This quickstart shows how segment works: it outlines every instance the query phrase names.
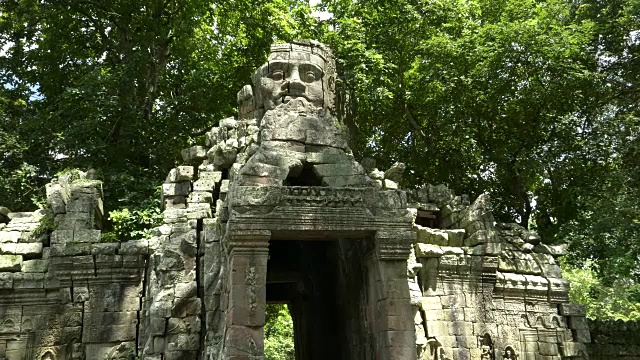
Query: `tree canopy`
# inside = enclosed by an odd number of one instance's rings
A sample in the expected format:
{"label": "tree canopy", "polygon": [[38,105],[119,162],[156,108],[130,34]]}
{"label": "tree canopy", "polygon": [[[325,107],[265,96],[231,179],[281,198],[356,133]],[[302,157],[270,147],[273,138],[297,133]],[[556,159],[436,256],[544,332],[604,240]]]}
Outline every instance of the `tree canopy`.
{"label": "tree canopy", "polygon": [[168,169],[178,161],[179,152],[221,119],[236,112],[236,92],[248,81],[253,70],[265,61],[270,43],[310,37],[331,45],[339,62],[338,113],[351,132],[353,149],[357,156],[374,156],[382,168],[398,160],[407,164],[406,188],[425,183],[445,183],[455,191],[473,196],[486,192],[491,194],[497,219],[537,230],[546,242],[570,243],[569,266],[588,266],[605,282],[637,283],[640,278],[640,146],[638,113],[640,65],[640,3],[636,0],[473,0],[321,1],[318,8],[331,14],[327,20],[317,19],[306,0],[235,0],[231,1],[175,0],[7,0],[0,3],[0,183],[0,204],[16,211],[29,209],[42,200],[42,187],[56,173],[69,168],[95,168],[105,182],[106,208],[126,217],[143,213]]}
{"label": "tree canopy", "polygon": [[446,183],[457,192],[476,196],[484,192],[491,193],[497,219],[537,230],[546,242],[568,242],[571,246],[570,265],[590,265],[603,277],[613,279],[620,276],[638,280],[640,252],[637,243],[640,220],[638,212],[638,147],[637,88],[640,2],[634,1],[572,1],[556,0],[534,1],[426,1],[414,0],[353,2],[345,0],[325,0],[322,7],[334,15],[323,31],[325,38],[336,50],[342,66],[341,99],[345,99],[341,114],[355,136],[356,151],[363,155],[372,155],[387,166],[395,161],[405,161],[412,176],[406,177],[406,187],[426,182]]}

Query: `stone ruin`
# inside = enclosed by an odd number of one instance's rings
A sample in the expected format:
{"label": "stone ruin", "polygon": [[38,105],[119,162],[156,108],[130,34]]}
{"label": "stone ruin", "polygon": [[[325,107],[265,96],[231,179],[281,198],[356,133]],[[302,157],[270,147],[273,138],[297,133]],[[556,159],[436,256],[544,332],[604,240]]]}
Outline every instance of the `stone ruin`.
{"label": "stone ruin", "polygon": [[[0,209],[0,360],[54,359],[236,360],[263,359],[265,307],[268,303],[288,303],[294,323],[296,359],[460,360],[465,359],[587,359],[590,334],[583,307],[568,303],[569,282],[563,279],[555,258],[563,253],[563,247],[543,245],[536,233],[515,225],[495,222],[486,194],[471,202],[442,185],[403,190],[398,187],[405,167],[398,163],[383,173],[370,158],[357,162],[348,147],[344,125],[334,115],[335,64],[330,49],[312,40],[273,45],[267,62],[238,94],[239,117],[223,119],[207,135],[207,143],[183,150],[184,165],[171,169],[163,186],[164,225],[154,229],[152,239],[104,241],[101,236],[103,214],[101,183],[90,176],[62,176],[46,187],[51,209],[27,213],[13,213]],[[55,231],[42,231],[42,218],[55,218]]]}

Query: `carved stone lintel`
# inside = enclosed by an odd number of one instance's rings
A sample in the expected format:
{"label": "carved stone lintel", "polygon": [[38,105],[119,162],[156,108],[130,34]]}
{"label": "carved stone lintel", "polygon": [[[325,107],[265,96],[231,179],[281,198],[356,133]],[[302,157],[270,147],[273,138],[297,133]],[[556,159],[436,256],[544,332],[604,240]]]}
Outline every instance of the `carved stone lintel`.
{"label": "carved stone lintel", "polygon": [[376,251],[378,258],[382,260],[402,260],[406,261],[409,257],[412,245],[417,235],[411,231],[401,231],[403,230],[394,231],[378,230],[375,235]]}
{"label": "carved stone lintel", "polygon": [[254,253],[268,253],[268,246],[271,235],[271,231],[267,230],[256,230],[234,229],[230,229],[226,234],[226,238],[230,254]]}

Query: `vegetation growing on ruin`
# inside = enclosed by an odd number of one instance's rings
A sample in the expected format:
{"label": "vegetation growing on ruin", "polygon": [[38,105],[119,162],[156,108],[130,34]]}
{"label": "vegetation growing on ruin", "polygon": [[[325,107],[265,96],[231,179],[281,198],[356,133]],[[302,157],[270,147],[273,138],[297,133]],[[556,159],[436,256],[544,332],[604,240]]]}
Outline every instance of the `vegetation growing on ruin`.
{"label": "vegetation growing on ruin", "polygon": [[267,304],[265,313],[266,317],[266,323],[264,328],[265,338],[265,360],[294,360],[295,358],[293,321],[286,304]]}
{"label": "vegetation growing on ruin", "polygon": [[[112,213],[109,233],[126,238],[141,237],[157,217],[156,186],[161,183],[167,170],[177,163],[180,151],[219,120],[236,112],[236,92],[250,80],[251,71],[264,62],[271,42],[310,37],[332,45],[339,61],[338,113],[351,135],[356,156],[374,156],[382,169],[399,160],[407,164],[406,187],[428,182],[448,184],[455,192],[473,195],[490,192],[497,219],[537,230],[545,242],[567,242],[571,246],[567,264],[590,275],[569,274],[588,291],[574,296],[599,305],[610,291],[623,288],[631,304],[639,303],[631,291],[640,279],[640,148],[638,106],[640,4],[633,0],[505,0],[375,1],[323,0],[319,7],[332,15],[321,21],[315,18],[306,0],[177,1],[62,1],[8,0],[0,3],[0,197],[0,204],[16,211],[33,209],[32,199],[42,199],[43,187],[57,172],[69,168],[94,168],[104,184],[105,210]],[[597,315],[615,317],[618,306]]]}

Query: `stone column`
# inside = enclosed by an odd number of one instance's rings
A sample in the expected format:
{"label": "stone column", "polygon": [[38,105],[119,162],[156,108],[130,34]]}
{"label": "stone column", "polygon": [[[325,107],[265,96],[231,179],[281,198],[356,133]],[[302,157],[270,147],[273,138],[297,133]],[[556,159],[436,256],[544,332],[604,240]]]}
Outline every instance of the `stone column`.
{"label": "stone column", "polygon": [[369,285],[375,287],[375,292],[368,291],[374,296],[369,300],[373,302],[373,329],[376,339],[376,359],[385,360],[413,360],[417,358],[416,343],[413,314],[407,277],[407,262],[410,252],[410,248],[415,239],[415,233],[411,231],[381,231],[376,232],[375,241],[375,252],[373,258],[373,265],[375,284],[370,281]]}
{"label": "stone column", "polygon": [[265,323],[266,289],[268,250],[269,239],[271,235],[270,231],[251,230],[247,231],[233,230],[227,234],[228,243],[230,250],[229,262],[230,266],[228,309],[226,320],[226,329],[224,349],[222,359],[229,360],[263,359],[264,353],[264,336],[263,327]]}

